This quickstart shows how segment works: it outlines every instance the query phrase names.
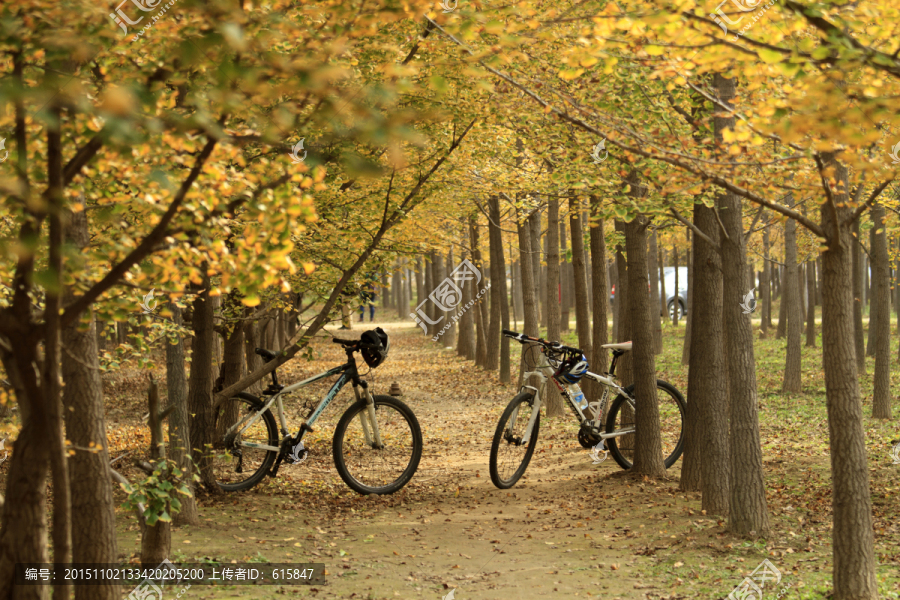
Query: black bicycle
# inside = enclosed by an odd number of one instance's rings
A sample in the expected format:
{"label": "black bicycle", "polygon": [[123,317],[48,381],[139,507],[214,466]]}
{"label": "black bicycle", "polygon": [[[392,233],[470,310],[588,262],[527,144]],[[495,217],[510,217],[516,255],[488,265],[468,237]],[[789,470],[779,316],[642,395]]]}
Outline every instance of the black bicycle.
{"label": "black bicycle", "polygon": [[[277,372],[272,372],[272,381],[261,398],[243,392],[222,404],[216,412],[216,430],[224,432],[214,445],[214,470],[219,487],[227,492],[251,489],[267,475],[275,477],[283,460],[292,465],[303,462],[309,456],[302,439],[345,384],[352,383],[356,399],[340,419],[334,433],[332,447],[334,462],[340,476],[349,487],[361,494],[391,494],[406,486],[416,471],[422,454],[423,440],[419,424],[412,410],[403,402],[391,396],[370,394],[366,380],[360,379],[354,354],[359,351],[370,368],[375,368],[386,359],[389,348],[388,335],[380,328],[364,332],[360,340],[331,340],[343,347],[347,355],[347,363],[286,387],[278,383]],[[331,375],[340,375],[332,387],[300,427],[296,435],[290,436],[281,397]],[[256,352],[268,362],[278,357],[277,353],[257,347]],[[272,410],[276,406],[281,427],[280,436]]]}

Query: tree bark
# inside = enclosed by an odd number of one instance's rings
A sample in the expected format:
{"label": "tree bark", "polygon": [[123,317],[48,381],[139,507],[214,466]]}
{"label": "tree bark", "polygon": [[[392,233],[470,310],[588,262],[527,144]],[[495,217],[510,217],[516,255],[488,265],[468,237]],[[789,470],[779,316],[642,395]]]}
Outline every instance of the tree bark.
{"label": "tree bark", "polygon": [[[616,261],[617,265],[617,285],[615,297],[615,303],[619,321],[618,333],[616,341],[621,342],[632,341],[632,325],[628,308],[630,299],[629,292],[630,275],[628,271],[628,264],[625,257],[624,249],[621,245],[617,245]],[[617,365],[617,377],[624,387],[633,383],[632,360],[632,353],[626,353],[619,358]],[[615,219],[615,230],[625,233],[624,224],[621,220]]]}
{"label": "tree bark", "polygon": [[567,237],[565,224],[564,220],[560,219],[559,232],[559,236],[560,246],[559,250],[560,258],[560,332],[569,332],[570,312],[569,308],[570,302],[569,297],[570,293],[568,263],[565,259],[567,251]]}
{"label": "tree bark", "polygon": [[[146,524],[141,537],[141,562],[145,564],[158,565],[169,556],[171,545],[171,527],[169,521],[158,520],[152,525]],[[150,456],[154,467],[166,458],[162,432],[162,416],[160,406],[158,385],[151,374],[148,394],[149,426],[151,433]],[[170,513],[170,504],[166,502],[165,510]]]}
{"label": "tree bark", "polygon": [[[535,291],[535,300],[539,316],[541,311],[542,294],[538,292],[544,288],[544,279],[547,277],[542,268],[541,261],[541,208],[539,207],[528,219],[531,235],[531,248],[532,272],[534,277]],[[502,298],[506,299],[505,294]]]}
{"label": "tree bark", "polygon": [[[497,295],[500,313],[500,324],[502,329],[509,330],[509,310],[505,258],[501,233],[499,225],[500,221],[499,206],[496,218],[497,227],[491,231],[491,250],[493,254],[496,245],[496,258],[492,257],[492,275],[494,271],[495,262],[497,275],[496,284],[492,282],[492,292],[495,286],[499,289]],[[511,379],[510,348],[510,338],[500,335],[499,379],[501,383],[509,383]],[[532,227],[532,236],[534,233],[534,227]]]}
{"label": "tree bark", "polygon": [[874,326],[870,325],[870,329],[877,331],[875,343],[875,364],[872,418],[891,419],[890,364],[891,360],[890,341],[890,266],[888,252],[885,216],[885,208],[881,203],[877,203],[872,207],[873,233],[871,245],[873,272],[873,286],[876,296],[873,296]]}
{"label": "tree bark", "polygon": [[[486,298],[484,295],[473,308],[475,312],[473,316],[475,323],[476,353],[476,366],[484,368],[487,361],[487,341],[485,315]],[[486,276],[479,243],[479,235],[477,219],[474,215],[469,218],[469,225],[470,245],[472,249],[473,262],[485,278]]]}
{"label": "tree bark", "polygon": [[[651,306],[658,306],[660,303],[660,283],[658,257],[659,250],[657,242],[657,232],[655,228],[652,228],[648,237],[648,265],[649,273]],[[654,345],[654,354],[660,354],[662,351],[662,324],[657,311],[653,311],[651,316],[652,320],[652,324]]]}
{"label": "tree bark", "polygon": [[[560,340],[560,310],[559,295],[560,273],[559,238],[559,202],[556,196],[548,198],[548,221],[547,244],[548,252],[546,260],[547,264],[547,292],[546,296],[547,318],[547,339],[554,341]],[[564,406],[562,397],[555,385],[551,383],[545,387],[546,391],[546,415],[556,417],[564,415]]]}
{"label": "tree bark", "polygon": [[[656,383],[656,373],[651,316],[652,312],[648,287],[647,246],[646,231],[649,220],[640,215],[624,225],[626,240],[629,306],[634,345],[631,352],[633,369],[635,408],[635,447],[632,471],[636,474],[656,478],[664,477],[666,469],[662,452],[658,401]],[[647,188],[639,187],[638,173],[633,170],[628,180],[630,187],[629,195],[635,198],[643,198]]]}
{"label": "tree bark", "polygon": [[[682,365],[689,365],[690,361],[690,353],[692,334],[693,311],[692,306],[692,295],[690,291],[693,287],[694,276],[693,267],[693,254],[690,248],[686,253],[688,276],[688,282],[686,296],[685,337],[682,349]],[[689,249],[690,247],[691,239],[690,230],[687,230],[688,235]]]}
{"label": "tree bark", "polygon": [[[694,235],[694,267],[692,309],[704,317],[694,322],[695,331],[691,343],[691,360],[688,378],[688,421],[685,436],[685,454],[682,470],[682,487],[687,490],[685,479],[702,490],[702,507],[709,514],[728,515],[730,503],[729,407],[724,342],[723,317],[723,273],[721,251]],[[716,244],[721,245],[720,230],[714,209],[699,203],[694,206],[694,224]]]}
{"label": "tree bark", "polygon": [[[745,239],[742,221],[742,204],[738,197],[730,193],[720,194],[717,201],[726,236],[722,235],[723,297],[723,320],[725,331],[726,357],[730,398],[730,427],[731,497],[728,530],[740,536],[767,536],[770,530],[766,501],[761,447],[760,443],[753,333],[749,314],[744,314],[740,306],[746,283],[746,264]],[[715,73],[714,80],[719,99],[729,108],[735,93],[734,81]],[[717,111],[714,121],[714,129],[720,145],[723,130],[734,128],[735,117]]]}
{"label": "tree bark", "polygon": [[876,599],[878,595],[875,573],[874,538],[868,464],[866,456],[865,436],[856,369],[853,364],[854,332],[851,314],[851,239],[849,223],[853,208],[847,193],[849,185],[848,168],[837,161],[834,153],[823,153],[822,159],[826,172],[832,171],[837,184],[832,189],[833,202],[823,202],[821,206],[821,229],[839,235],[828,240],[827,248],[823,253],[823,360],[829,430],[833,499],[833,580],[835,600],[858,599]]}
{"label": "tree bark", "polygon": [[[785,261],[784,290],[782,302],[785,307],[787,324],[787,347],[782,392],[787,393],[801,393],[801,360],[802,318],[799,291],[799,276],[797,263],[796,222],[790,218],[785,225]],[[786,201],[789,206],[793,206],[793,199],[789,196]]]}
{"label": "tree bark", "polygon": [[[863,293],[862,256],[860,234],[860,217],[853,221],[851,233],[853,238],[851,251],[852,269],[853,316],[854,330],[854,342],[856,366],[858,375],[862,376],[866,375],[865,334],[862,316],[863,312]],[[824,328],[824,312],[823,314],[823,330]],[[824,295],[823,297],[823,312],[824,310]]]}
{"label": "tree bark", "polygon": [[[168,419],[169,447],[169,455],[184,475],[184,482],[193,493],[194,487],[192,479],[193,465],[188,456],[190,445],[189,429],[190,413],[187,400],[188,390],[185,368],[185,353],[182,337],[177,334],[175,345],[166,340],[166,358],[167,404],[175,407]],[[192,494],[191,496],[180,496],[181,510],[173,516],[173,523],[176,527],[188,525],[195,526],[199,525],[199,517],[195,499]],[[179,326],[183,325],[182,310],[173,302],[169,302],[168,307],[173,322]],[[245,330],[251,322],[243,324]]]}
{"label": "tree bark", "polygon": [[[259,321],[248,320],[244,324],[245,354],[245,363],[250,373],[264,365],[261,357],[255,353],[255,349],[261,346]],[[258,395],[262,393],[263,387],[262,380],[258,380],[247,389],[247,392]],[[248,317],[253,313],[252,309],[248,308],[244,312],[244,317]],[[181,318],[179,310],[179,319]]]}
{"label": "tree bark", "polygon": [[590,195],[590,202],[592,217],[590,227],[590,247],[593,273],[592,284],[592,299],[593,315],[591,371],[597,373],[607,373],[608,351],[602,346],[608,342],[608,305],[609,297],[607,277],[607,262],[605,242],[604,222],[600,214],[601,202],[599,195]]}
{"label": "tree bark", "polygon": [[[501,306],[503,299],[501,292],[500,280],[506,276],[500,269],[502,259],[497,256],[498,249],[502,255],[502,234],[500,230],[500,209],[498,196],[491,196],[488,201],[490,218],[488,222],[490,254],[490,277],[491,281],[490,298],[490,318],[487,337],[488,349],[488,358],[486,366],[487,370],[495,371],[499,369],[501,331]],[[525,255],[525,259],[531,260],[530,255]]]}
{"label": "tree bark", "polygon": [[816,331],[815,316],[816,312],[815,308],[816,304],[815,265],[815,261],[809,261],[806,265],[807,314],[805,347],[816,348]]}
{"label": "tree bark", "polygon": [[[569,213],[573,262],[573,273],[575,297],[576,326],[579,348],[583,350],[587,358],[592,356],[591,333],[589,306],[590,299],[587,286],[587,277],[583,228],[581,222],[580,200],[577,196],[569,195]],[[593,381],[586,381],[586,390],[590,392],[598,391]],[[646,239],[646,231],[644,235]]]}
{"label": "tree bark", "polygon": [[769,228],[768,226],[763,229],[763,254],[764,252],[763,266],[760,279],[760,291],[762,303],[762,309],[760,331],[760,335],[764,340],[768,335],[768,331],[771,326],[771,312],[772,306],[770,284],[770,277],[771,265],[769,259],[769,250],[770,246],[769,233]]}
{"label": "tree bark", "polygon": [[881,282],[880,278],[876,274],[878,267],[874,248],[876,231],[877,225],[875,221],[875,215],[873,211],[870,217],[873,221],[873,225],[869,232],[869,268],[866,273],[869,278],[869,323],[868,338],[866,348],[866,356],[875,356],[875,350],[878,336],[881,324],[876,316],[880,314],[880,307],[877,305],[881,297],[878,288]]}
{"label": "tree bark", "polygon": [[[539,337],[539,317],[535,298],[536,292],[533,270],[533,263],[530,258],[531,248],[531,235],[530,226],[527,219],[518,225],[518,237],[520,252],[520,261],[522,265],[524,321],[522,334],[533,337]],[[522,385],[522,374],[528,370],[525,360],[529,347],[524,345],[520,361],[519,384]]]}
{"label": "tree bark", "polygon": [[213,306],[209,293],[209,277],[204,277],[203,288],[194,301],[191,321],[194,337],[189,383],[188,405],[192,416],[189,429],[193,456],[199,467],[201,481],[209,494],[218,494],[219,490],[215,480],[209,448],[213,445],[214,421],[212,394],[214,382],[213,370],[215,334],[213,323]]}
{"label": "tree bark", "polygon": [[[454,321],[451,317],[456,315],[462,305],[462,296],[460,296],[460,303],[447,314],[447,324],[448,328],[442,337],[442,345],[446,348],[453,348],[456,344],[456,340],[458,332],[458,321]],[[443,272],[444,277],[452,280],[451,274],[457,265],[451,248],[448,252],[445,265]]]}
{"label": "tree bark", "polygon": [[[83,448],[94,447],[96,452],[76,451],[68,460],[70,475],[69,484],[72,512],[72,561],[76,563],[117,563],[118,557],[114,503],[111,479],[109,473],[109,459],[102,384],[99,364],[95,318],[92,308],[87,308],[81,321],[87,321],[88,327],[84,329],[81,323],[75,322],[63,329],[61,373],[65,384],[62,393],[67,438],[76,446]],[[67,238],[74,247],[84,252],[90,243],[86,211],[69,214]],[[76,600],[119,600],[119,585],[104,583],[96,586],[74,586]],[[65,295],[65,305],[77,294],[70,287]]]}
{"label": "tree bark", "polygon": [[677,246],[673,243],[674,284],[673,299],[672,320],[673,327],[677,327],[680,317],[680,283],[679,278],[680,274],[679,269],[679,256]]}

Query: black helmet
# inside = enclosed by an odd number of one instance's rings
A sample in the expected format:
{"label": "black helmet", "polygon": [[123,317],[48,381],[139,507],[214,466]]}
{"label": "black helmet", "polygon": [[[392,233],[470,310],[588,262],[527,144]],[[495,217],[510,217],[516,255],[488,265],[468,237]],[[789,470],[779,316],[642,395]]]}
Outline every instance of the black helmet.
{"label": "black helmet", "polygon": [[376,327],[375,329],[366,331],[362,334],[360,339],[361,345],[361,353],[368,366],[372,368],[376,368],[385,361],[388,355],[390,345],[387,333],[381,327]]}

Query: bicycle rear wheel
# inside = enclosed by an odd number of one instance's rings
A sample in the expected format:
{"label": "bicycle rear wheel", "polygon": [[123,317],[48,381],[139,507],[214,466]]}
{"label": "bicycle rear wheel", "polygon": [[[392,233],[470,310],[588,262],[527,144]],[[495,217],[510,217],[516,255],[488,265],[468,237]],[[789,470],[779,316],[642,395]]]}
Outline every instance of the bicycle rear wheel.
{"label": "bicycle rear wheel", "polygon": [[[657,396],[660,421],[662,449],[666,468],[671,467],[682,454],[685,411],[685,401],[680,392],[673,385],[661,380],[657,380]],[[622,435],[607,439],[607,446],[615,461],[624,469],[629,469],[633,466],[635,437],[634,432],[634,412],[633,407],[626,397],[620,394],[613,402],[607,420],[606,433],[629,432]],[[634,384],[623,389],[629,397],[633,397]]]}
{"label": "bicycle rear wheel", "polygon": [[212,449],[211,461],[217,484],[225,491],[238,491],[250,489],[262,480],[269,471],[277,455],[275,451],[245,446],[245,443],[265,445],[279,447],[278,431],[275,419],[270,410],[266,410],[255,422],[240,435],[226,442],[225,431],[239,421],[263,408],[263,403],[253,395],[246,393],[240,393],[221,406],[215,416],[216,437]]}
{"label": "bicycle rear wheel", "polygon": [[491,480],[498,489],[507,489],[515,485],[527,468],[535,449],[539,434],[540,414],[536,415],[534,426],[527,444],[522,444],[522,438],[534,411],[534,393],[522,392],[512,399],[502,414],[494,435],[490,452],[489,469]]}
{"label": "bicycle rear wheel", "polygon": [[422,454],[423,440],[419,424],[412,410],[404,403],[390,396],[376,395],[374,399],[375,417],[382,444],[376,446],[367,403],[364,399],[351,405],[341,418],[336,428],[333,440],[333,456],[337,470],[344,482],[352,489],[361,494],[392,494],[406,485],[416,472]]}

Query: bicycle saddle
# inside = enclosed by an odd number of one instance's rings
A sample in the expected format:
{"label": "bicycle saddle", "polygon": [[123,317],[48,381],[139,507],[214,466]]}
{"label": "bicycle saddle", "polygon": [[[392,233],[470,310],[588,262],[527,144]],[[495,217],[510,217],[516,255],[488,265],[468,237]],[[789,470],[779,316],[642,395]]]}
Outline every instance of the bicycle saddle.
{"label": "bicycle saddle", "polygon": [[278,353],[266,349],[260,348],[256,348],[255,351],[256,354],[262,357],[268,362],[275,359],[277,357]]}
{"label": "bicycle saddle", "polygon": [[605,344],[601,346],[604,348],[610,348],[608,349],[627,351],[632,350],[633,343],[630,340],[629,342],[617,343]]}

